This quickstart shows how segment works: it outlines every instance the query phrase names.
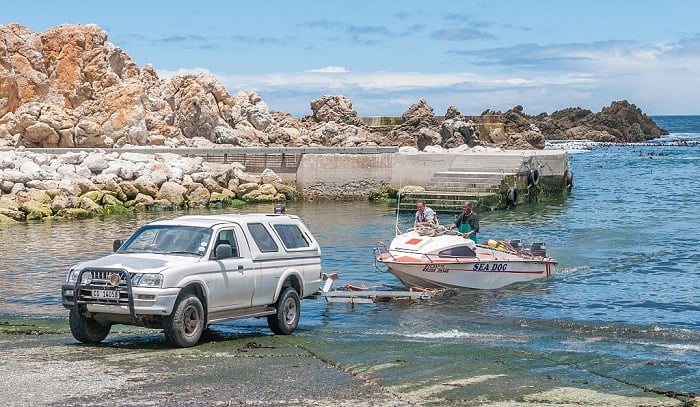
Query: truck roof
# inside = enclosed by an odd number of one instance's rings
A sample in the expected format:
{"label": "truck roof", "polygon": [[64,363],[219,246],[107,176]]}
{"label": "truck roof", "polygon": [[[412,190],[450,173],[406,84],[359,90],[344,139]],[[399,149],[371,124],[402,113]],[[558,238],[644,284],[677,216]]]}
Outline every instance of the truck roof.
{"label": "truck roof", "polygon": [[280,220],[286,219],[301,222],[299,217],[295,215],[260,213],[254,213],[252,214],[223,214],[201,215],[188,215],[182,216],[172,219],[155,221],[149,224],[162,225],[172,225],[191,226],[210,227],[225,223],[243,223],[243,224],[264,222],[268,221],[272,218],[277,218]]}

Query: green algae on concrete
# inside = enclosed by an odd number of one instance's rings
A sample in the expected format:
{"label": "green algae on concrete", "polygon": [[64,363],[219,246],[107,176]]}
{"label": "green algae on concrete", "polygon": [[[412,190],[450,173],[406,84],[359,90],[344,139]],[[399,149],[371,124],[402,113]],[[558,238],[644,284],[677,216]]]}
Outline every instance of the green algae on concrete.
{"label": "green algae on concrete", "polygon": [[68,333],[69,331],[65,319],[53,318],[48,318],[42,319],[36,318],[30,319],[19,317],[2,317],[0,320],[0,334],[5,335],[38,335],[49,334]]}
{"label": "green algae on concrete", "polygon": [[559,356],[476,343],[446,347],[438,343],[402,341],[373,341],[369,347],[367,341],[357,337],[328,340],[322,340],[309,336],[296,335],[287,339],[308,350],[318,357],[368,382],[376,384],[414,404],[459,405],[489,404],[508,405],[557,405],[654,406],[679,406],[688,403],[682,397],[672,398],[579,367],[576,362],[569,360],[557,360]]}

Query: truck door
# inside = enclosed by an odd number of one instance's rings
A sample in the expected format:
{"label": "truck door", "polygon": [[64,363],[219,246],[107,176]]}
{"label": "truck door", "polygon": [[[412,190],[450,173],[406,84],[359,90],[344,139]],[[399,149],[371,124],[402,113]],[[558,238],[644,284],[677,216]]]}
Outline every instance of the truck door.
{"label": "truck door", "polygon": [[[220,230],[216,235],[211,252],[209,261],[211,270],[210,278],[208,280],[210,295],[210,310],[214,311],[226,309],[251,307],[252,297],[255,290],[254,282],[255,278],[252,260],[248,249],[239,226],[235,225]],[[231,246],[232,250],[231,256],[218,258],[216,254],[217,245],[227,244]]]}

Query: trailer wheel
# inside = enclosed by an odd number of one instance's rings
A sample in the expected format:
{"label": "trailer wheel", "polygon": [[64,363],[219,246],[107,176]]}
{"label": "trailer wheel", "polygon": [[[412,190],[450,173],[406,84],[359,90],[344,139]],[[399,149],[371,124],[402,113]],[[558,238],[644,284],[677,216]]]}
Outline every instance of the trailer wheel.
{"label": "trailer wheel", "polygon": [[196,345],[200,339],[206,324],[204,318],[204,311],[203,306],[199,298],[193,294],[189,294],[180,299],[177,303],[171,315],[165,318],[163,322],[166,339],[174,346],[183,347],[190,347]]}
{"label": "trailer wheel", "polygon": [[107,337],[112,326],[98,323],[95,319],[83,316],[77,305],[70,308],[69,323],[71,332],[74,338],[82,343],[91,344],[99,343]]}
{"label": "trailer wheel", "polygon": [[296,328],[298,324],[300,316],[300,301],[298,293],[291,287],[287,287],[282,292],[275,306],[277,310],[276,313],[267,317],[268,325],[274,334],[286,335],[291,334]]}

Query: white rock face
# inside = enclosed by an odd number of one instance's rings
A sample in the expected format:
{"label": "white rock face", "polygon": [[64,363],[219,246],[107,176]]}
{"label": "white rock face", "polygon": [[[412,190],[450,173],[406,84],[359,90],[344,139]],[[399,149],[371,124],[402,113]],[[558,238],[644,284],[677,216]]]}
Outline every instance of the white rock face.
{"label": "white rock face", "polygon": [[[218,163],[206,163],[199,157],[183,157],[177,154],[119,153],[92,152],[80,151],[58,155],[15,150],[0,152],[0,196],[6,201],[13,201],[17,207],[32,208],[32,204],[24,204],[27,200],[31,201],[35,197],[45,197],[47,192],[52,196],[60,197],[51,205],[55,212],[70,207],[97,213],[101,207],[98,203],[104,195],[109,195],[109,204],[127,204],[128,199],[134,200],[136,206],[147,206],[156,200],[165,201],[177,206],[207,206],[211,195],[216,192],[230,198],[239,197],[238,185],[248,184],[247,193],[261,188],[265,191],[271,190],[273,183],[281,183],[282,179],[272,170],[266,170],[263,175],[245,173],[245,167],[239,163],[226,164]],[[96,191],[93,204],[87,205],[82,196],[89,191]],[[270,199],[280,200],[279,195],[257,194],[258,200],[270,195]]]}

